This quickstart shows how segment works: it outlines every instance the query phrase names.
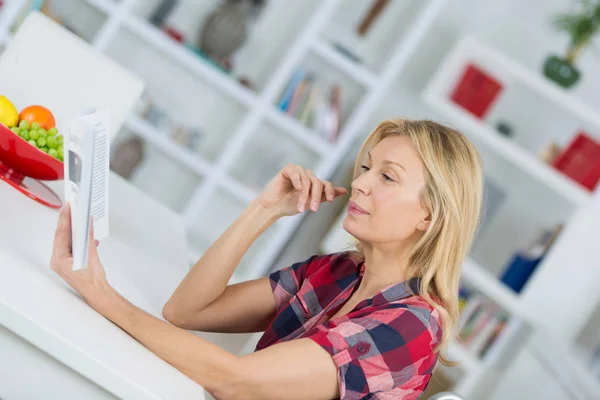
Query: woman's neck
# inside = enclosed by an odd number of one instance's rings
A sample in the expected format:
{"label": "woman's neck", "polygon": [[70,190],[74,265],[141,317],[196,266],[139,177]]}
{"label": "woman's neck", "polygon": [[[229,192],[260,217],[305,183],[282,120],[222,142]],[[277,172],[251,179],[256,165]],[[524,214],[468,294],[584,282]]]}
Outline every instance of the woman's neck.
{"label": "woman's neck", "polygon": [[379,248],[372,246],[363,246],[363,250],[365,255],[365,270],[357,292],[366,297],[371,297],[383,289],[393,284],[406,280],[406,273],[409,264],[407,251],[395,249],[391,250]]}

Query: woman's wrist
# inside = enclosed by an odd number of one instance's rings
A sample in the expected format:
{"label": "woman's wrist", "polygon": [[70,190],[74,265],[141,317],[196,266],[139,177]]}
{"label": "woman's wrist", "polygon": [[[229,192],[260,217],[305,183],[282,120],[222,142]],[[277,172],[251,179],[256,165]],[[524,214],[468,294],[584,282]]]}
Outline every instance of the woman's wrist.
{"label": "woman's wrist", "polygon": [[104,310],[112,307],[117,302],[123,300],[122,296],[106,281],[99,284],[94,288],[93,292],[84,297],[87,303],[94,309],[104,315]]}
{"label": "woman's wrist", "polygon": [[251,213],[255,218],[259,219],[262,223],[271,224],[275,223],[282,216],[274,208],[265,206],[259,196],[250,203],[248,207],[251,211]]}

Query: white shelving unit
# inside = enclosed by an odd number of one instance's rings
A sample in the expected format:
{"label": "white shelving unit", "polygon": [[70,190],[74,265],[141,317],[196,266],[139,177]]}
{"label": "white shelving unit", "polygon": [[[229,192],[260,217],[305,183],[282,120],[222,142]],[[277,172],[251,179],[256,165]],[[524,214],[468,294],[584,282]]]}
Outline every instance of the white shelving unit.
{"label": "white shelving unit", "polygon": [[[583,282],[596,280],[597,254],[592,247],[578,244],[593,232],[590,228],[599,215],[593,210],[600,191],[591,192],[541,160],[538,155],[545,143],[554,142],[564,147],[580,129],[600,141],[600,112],[596,110],[545,78],[540,71],[532,71],[501,52],[473,37],[467,35],[459,39],[443,60],[422,94],[422,101],[449,123],[464,131],[478,147],[483,156],[486,174],[507,192],[506,204],[476,245],[463,269],[463,278],[512,313],[517,313],[534,327],[530,342],[524,342],[528,351],[548,357],[547,365],[566,363],[571,367],[555,366],[565,386],[584,385],[592,397],[582,395],[582,399],[600,398],[600,382],[591,373],[591,368],[583,365],[576,354],[586,347],[588,361],[593,344],[581,344],[581,336],[593,337],[592,330],[598,336],[599,312],[594,318],[594,309],[600,309],[597,295],[584,287]],[[549,253],[537,267],[521,294],[515,294],[498,280],[499,268],[506,265],[508,255],[524,248],[535,231],[533,225],[551,226],[559,222],[564,224],[563,232]],[[472,62],[502,83],[502,91],[484,119],[477,118],[453,102],[450,97],[465,67]],[[509,122],[517,128],[510,138],[499,133],[493,125],[500,121]],[[549,330],[557,333],[555,341],[543,339]],[[565,301],[547,302],[559,292]],[[564,281],[575,273],[580,284]],[[565,285],[573,285],[574,289],[566,293],[561,288]],[[577,379],[572,372],[565,375],[564,370],[576,370]],[[577,265],[577,270],[571,270],[570,265]]]}
{"label": "white shelving unit", "polygon": [[[92,46],[114,58],[143,77],[152,66],[145,66],[144,70],[119,47],[122,40],[135,40],[136,47],[142,47],[168,63],[172,71],[178,68],[197,80],[200,92],[206,89],[219,94],[218,102],[227,110],[234,104],[232,117],[225,115],[220,130],[226,133],[218,144],[217,149],[209,156],[183,148],[154,126],[134,115],[126,122],[126,130],[144,139],[146,143],[198,176],[198,186],[183,208],[175,207],[183,216],[190,229],[196,229],[204,223],[199,218],[203,209],[210,208],[219,190],[244,205],[257,196],[261,188],[260,184],[245,181],[243,176],[236,177],[234,171],[238,161],[265,128],[272,133],[266,138],[280,138],[290,145],[297,145],[300,152],[289,150],[290,158],[303,162],[319,176],[326,179],[331,175],[344,155],[362,132],[363,127],[394,79],[403,69],[434,21],[445,0],[430,0],[415,7],[412,20],[398,36],[384,58],[377,60],[377,72],[340,54],[325,38],[329,23],[340,8],[346,8],[341,0],[290,2],[283,11],[289,15],[292,8],[298,7],[298,15],[294,19],[302,22],[296,29],[275,63],[267,55],[268,78],[261,81],[257,91],[250,90],[149,23],[145,18],[152,6],[140,0],[67,0],[60,6],[89,9],[89,20],[104,22],[99,26],[83,26],[63,15],[64,21],[80,28],[77,33],[88,40]],[[344,111],[349,115],[336,143],[329,142],[275,107],[274,102],[297,67],[309,59],[319,68],[324,67],[356,96],[352,100],[352,109]],[[246,264],[249,270],[233,277],[232,282],[238,281],[240,276],[249,278],[262,276],[270,270],[275,259],[291,237],[304,215],[280,220],[272,230],[278,233],[258,251],[254,251],[254,259]],[[0,43],[10,43],[10,28],[21,9],[27,4],[26,0],[8,0],[0,15]],[[150,87],[156,84],[155,92],[163,93],[176,90],[152,75],[153,81],[146,79]],[[190,260],[194,262],[206,247],[206,243],[190,242]],[[269,3],[263,13],[272,19],[262,23],[274,27],[276,16],[274,8],[282,5]],[[184,31],[190,32],[190,21],[183,21]],[[273,177],[282,165],[272,165]],[[288,26],[281,26],[281,32],[289,32]],[[207,226],[200,229],[214,230],[215,226]],[[277,148],[276,144],[263,146]],[[206,3],[201,8],[211,8]]]}
{"label": "white shelving unit", "polygon": [[564,196],[578,206],[585,204],[590,198],[590,192],[540,160],[533,154],[518,143],[501,135],[485,122],[474,117],[470,113],[454,103],[449,97],[450,91],[458,80],[466,62],[473,62],[480,66],[507,85],[517,81],[525,85],[551,102],[553,102],[561,109],[596,127],[600,127],[600,115],[585,104],[549,82],[539,75],[523,67],[503,54],[495,51],[472,37],[464,36],[442,62],[441,67],[430,82],[423,95],[424,101],[435,110],[446,117],[474,138],[515,165],[521,170],[547,185],[560,196]]}

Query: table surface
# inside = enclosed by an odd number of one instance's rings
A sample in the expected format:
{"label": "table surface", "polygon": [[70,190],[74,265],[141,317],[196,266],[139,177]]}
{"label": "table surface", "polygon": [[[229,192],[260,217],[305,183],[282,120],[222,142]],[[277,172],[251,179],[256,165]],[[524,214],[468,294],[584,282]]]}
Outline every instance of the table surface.
{"label": "table surface", "polygon": [[[58,212],[36,203],[0,180],[0,324],[118,397],[127,399],[204,398],[203,388],[155,355],[118,327],[88,306],[72,289],[48,267]],[[99,245],[99,253],[106,271],[108,280],[122,295],[142,309],[160,318],[163,305],[188,271],[184,226],[179,216],[144,194],[111,172],[110,185],[110,235]],[[63,199],[63,182],[54,182],[50,184]]]}

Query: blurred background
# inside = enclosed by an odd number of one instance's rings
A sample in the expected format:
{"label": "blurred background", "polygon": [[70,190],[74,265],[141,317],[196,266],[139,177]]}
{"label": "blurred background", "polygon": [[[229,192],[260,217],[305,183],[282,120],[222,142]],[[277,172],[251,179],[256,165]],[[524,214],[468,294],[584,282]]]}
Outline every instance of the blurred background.
{"label": "blurred background", "polygon": [[[156,0],[0,0],[0,53],[29,11],[37,8],[146,81],[146,91],[112,144],[111,169],[158,201],[182,216],[187,226],[190,267],[286,163],[298,163],[322,178],[348,188],[359,144],[381,120],[396,117],[432,119],[459,128],[476,144],[484,159],[486,178],[484,220],[463,270],[460,322],[450,348],[450,358],[461,361],[458,367],[438,369],[428,391],[453,390],[468,398],[519,399],[600,399],[600,258],[598,254],[600,143],[600,1],[585,0]],[[352,239],[341,227],[347,205],[339,201],[321,206],[320,211],[281,220],[253,244],[232,279],[232,283],[259,277],[314,254],[336,252],[352,246]],[[244,352],[252,348],[253,337],[237,336],[232,351]]]}

